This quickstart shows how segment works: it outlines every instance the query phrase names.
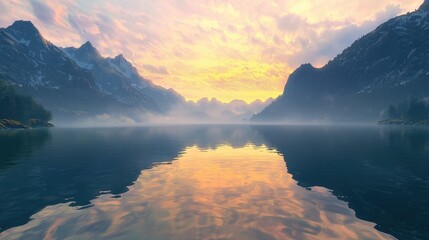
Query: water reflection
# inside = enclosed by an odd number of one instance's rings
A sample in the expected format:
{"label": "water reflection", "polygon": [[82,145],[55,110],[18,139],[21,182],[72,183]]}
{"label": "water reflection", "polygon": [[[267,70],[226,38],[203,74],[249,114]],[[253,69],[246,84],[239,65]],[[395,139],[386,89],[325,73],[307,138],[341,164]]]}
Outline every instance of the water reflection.
{"label": "water reflection", "polygon": [[[86,207],[90,205],[90,201],[102,194],[110,193],[116,195],[126,192],[138,177],[142,170],[151,168],[153,163],[174,161],[187,146],[195,144],[205,149],[215,148],[219,144],[224,143],[236,146],[243,146],[250,140],[253,133],[247,128],[230,126],[221,128],[204,126],[188,127],[170,127],[107,129],[65,129],[14,131],[0,131],[0,138],[1,159],[0,172],[1,191],[0,202],[0,231],[27,223],[31,216],[47,206],[62,203],[72,202],[72,206]],[[10,167],[2,170],[2,166]]]}
{"label": "water reflection", "polygon": [[349,127],[260,127],[257,131],[263,135],[267,144],[285,154],[288,166],[288,170],[299,185],[304,187],[321,186],[333,190],[333,193],[341,199],[348,202],[350,207],[356,211],[357,217],[366,220],[377,223],[376,228],[384,232],[391,234],[400,239],[426,239],[429,234],[429,174],[429,133],[428,129],[407,128]]}
{"label": "water reflection", "polygon": [[158,127],[111,129],[54,129],[39,133],[33,138],[25,131],[0,132],[0,180],[1,184],[0,212],[0,238],[42,238],[61,239],[72,236],[78,239],[110,238],[129,239],[137,238],[152,239],[196,239],[200,238],[225,239],[343,238],[352,239],[365,238],[369,239],[390,238],[385,233],[401,238],[425,239],[429,232],[427,224],[429,220],[429,132],[421,129],[360,127],[232,126],[160,126]]}
{"label": "water reflection", "polygon": [[93,207],[80,211],[64,204],[45,208],[34,216],[35,220],[25,226],[7,231],[3,236],[14,238],[50,238],[61,239],[71,236],[77,239],[106,239],[119,237],[125,239],[185,239],[318,239],[322,238],[359,239],[386,239],[390,237],[374,229],[374,224],[357,219],[344,201],[340,201],[324,188],[314,188],[310,191],[298,186],[286,170],[285,164],[281,156],[265,147],[257,147],[251,145],[235,149],[229,146],[221,146],[214,150],[202,150],[196,147],[187,148],[181,156],[170,165],[161,165],[143,172],[133,186],[118,199],[105,196],[93,201]]}
{"label": "water reflection", "polygon": [[43,146],[47,141],[51,139],[50,132],[44,129],[37,129],[33,130],[4,130],[0,131],[0,171],[14,164],[20,158],[26,157],[30,156],[33,151]]}

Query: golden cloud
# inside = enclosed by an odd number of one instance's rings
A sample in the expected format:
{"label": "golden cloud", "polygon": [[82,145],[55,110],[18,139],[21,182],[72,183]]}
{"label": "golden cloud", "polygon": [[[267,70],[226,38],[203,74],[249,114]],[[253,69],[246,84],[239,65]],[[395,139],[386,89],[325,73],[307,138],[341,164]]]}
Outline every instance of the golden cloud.
{"label": "golden cloud", "polygon": [[302,63],[310,62],[317,66],[321,66],[362,35],[371,30],[390,17],[416,9],[421,4],[422,0],[383,0],[377,1],[341,0],[337,1],[315,0],[291,1],[293,0],[247,1],[230,0],[216,1],[207,0],[201,1],[192,0],[172,1],[166,0],[154,1],[150,0],[134,1],[129,0],[96,2],[55,0],[47,1],[17,1],[14,0],[0,3],[3,13],[0,17],[0,25],[7,26],[19,18],[33,21],[45,37],[60,46],[78,46],[89,39],[102,54],[112,56],[122,53],[139,69],[142,75],[158,84],[168,88],[173,88],[190,100],[195,100],[205,97],[214,97],[223,101],[242,99],[249,102],[255,99],[263,99],[280,95],[288,75]]}

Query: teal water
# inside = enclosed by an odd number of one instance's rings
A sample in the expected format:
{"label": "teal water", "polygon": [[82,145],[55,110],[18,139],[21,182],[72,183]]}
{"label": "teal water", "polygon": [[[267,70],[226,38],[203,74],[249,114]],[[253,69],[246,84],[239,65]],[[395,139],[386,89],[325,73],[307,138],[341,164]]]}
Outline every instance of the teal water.
{"label": "teal water", "polygon": [[414,128],[390,128],[374,126],[274,126],[205,125],[201,126],[161,126],[134,128],[52,129],[0,131],[0,239],[289,239],[427,239],[429,232],[429,130]]}

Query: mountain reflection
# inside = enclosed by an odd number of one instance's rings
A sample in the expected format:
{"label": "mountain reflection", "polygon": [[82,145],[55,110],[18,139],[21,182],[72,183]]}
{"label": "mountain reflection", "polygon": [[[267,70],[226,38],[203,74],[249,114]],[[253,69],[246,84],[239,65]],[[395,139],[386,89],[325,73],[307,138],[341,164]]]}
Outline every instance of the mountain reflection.
{"label": "mountain reflection", "polygon": [[427,207],[429,200],[429,131],[425,129],[403,128],[354,127],[257,127],[258,132],[265,137],[267,145],[272,147],[283,153],[287,162],[288,170],[299,185],[304,187],[321,186],[332,190],[336,196],[349,203],[350,207],[356,211],[357,217],[377,224],[376,228],[400,239],[425,239],[429,234],[429,229],[427,223],[429,219],[429,211]]}
{"label": "mountain reflection", "polygon": [[31,155],[31,152],[39,148],[44,145],[47,141],[51,139],[50,132],[44,129],[37,129],[35,130],[30,130],[26,131],[18,130],[4,130],[0,131],[0,171],[14,164],[17,159]]}
{"label": "mountain reflection", "polygon": [[[112,129],[60,129],[33,131],[15,131],[1,132],[0,136],[2,159],[0,163],[0,181],[2,185],[2,195],[0,199],[0,231],[24,224],[30,220],[30,216],[47,206],[61,203],[72,202],[72,206],[86,206],[103,192],[118,195],[128,191],[128,187],[132,185],[143,169],[151,168],[153,163],[174,161],[187,146],[197,145],[202,148],[214,148],[220,144],[230,144],[237,147],[243,146],[250,141],[252,132],[247,128],[225,127],[221,129],[214,127],[172,127],[165,127]],[[17,165],[1,170],[1,166],[10,166],[12,161]],[[43,143],[50,138],[50,144],[41,149]],[[38,148],[37,154],[30,154]]]}
{"label": "mountain reflection", "polygon": [[11,143],[3,156],[8,156],[7,167],[0,168],[0,181],[3,185],[0,200],[0,236],[12,238],[65,238],[72,235],[80,238],[131,238],[144,235],[149,239],[173,239],[224,238],[245,239],[320,238],[379,239],[390,238],[385,233],[401,238],[410,236],[423,239],[429,232],[426,223],[429,217],[426,207],[429,202],[429,161],[429,132],[424,130],[367,127],[278,126],[166,126],[135,128],[97,129],[51,129],[43,140],[20,144],[15,135],[0,135],[0,141]]}
{"label": "mountain reflection", "polygon": [[[287,171],[282,157],[264,146],[259,147],[248,145],[235,149],[230,146],[222,145],[215,149],[203,150],[197,147],[186,148],[182,155],[170,165],[160,165],[155,168],[142,172],[132,187],[118,199],[104,196],[92,201],[93,206],[83,211],[78,211],[66,205],[49,206],[33,216],[35,219],[27,226],[6,232],[6,237],[19,238],[63,238],[67,236],[73,236],[78,239],[100,239],[120,237],[130,239],[136,239],[143,236],[147,239],[247,239],[302,239],[329,238],[352,239],[389,239],[388,235],[383,234],[374,229],[374,224],[357,219],[344,201],[340,201],[324,188],[314,188],[311,192],[298,186]],[[24,230],[32,228],[30,233]]]}

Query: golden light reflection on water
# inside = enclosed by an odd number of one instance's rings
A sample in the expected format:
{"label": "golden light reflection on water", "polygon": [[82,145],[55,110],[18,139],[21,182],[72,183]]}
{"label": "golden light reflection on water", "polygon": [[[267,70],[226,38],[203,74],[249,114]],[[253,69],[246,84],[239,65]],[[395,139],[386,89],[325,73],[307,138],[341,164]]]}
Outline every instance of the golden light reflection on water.
{"label": "golden light reflection on water", "polygon": [[93,201],[92,207],[81,210],[62,204],[47,207],[33,216],[34,220],[23,226],[7,230],[0,237],[11,238],[25,238],[29,236],[48,239],[64,239],[72,235],[71,239],[247,239],[390,239],[390,236],[377,231],[372,223],[359,220],[345,202],[339,200],[324,188],[314,188],[310,191],[299,186],[287,171],[283,157],[263,146],[259,147],[251,145],[236,149],[225,145],[213,150],[201,150],[196,147],[187,148],[181,156],[171,164],[159,165],[149,170],[144,170],[129,191],[119,198],[114,198],[110,195],[104,195]]}

